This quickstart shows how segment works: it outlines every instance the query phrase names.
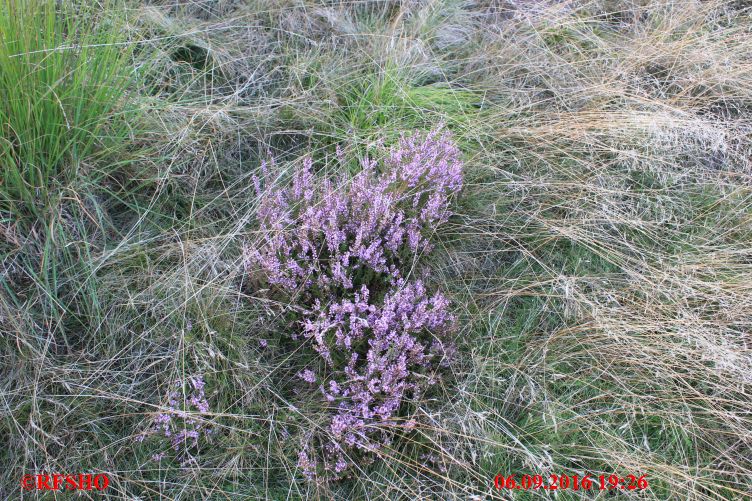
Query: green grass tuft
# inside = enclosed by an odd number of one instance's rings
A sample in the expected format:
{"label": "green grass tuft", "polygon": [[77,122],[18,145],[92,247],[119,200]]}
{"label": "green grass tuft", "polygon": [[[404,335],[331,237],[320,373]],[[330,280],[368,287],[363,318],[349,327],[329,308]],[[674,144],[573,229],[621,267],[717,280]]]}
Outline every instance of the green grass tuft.
{"label": "green grass tuft", "polygon": [[50,0],[3,0],[0,4],[0,175],[0,208],[18,213],[36,213],[51,202],[50,194],[55,188],[74,178],[85,169],[81,165],[100,149],[118,145],[127,129],[117,123],[123,118],[113,115],[124,100],[133,71],[129,64],[129,47],[121,43],[118,28],[111,16],[113,12],[103,13],[94,7]]}

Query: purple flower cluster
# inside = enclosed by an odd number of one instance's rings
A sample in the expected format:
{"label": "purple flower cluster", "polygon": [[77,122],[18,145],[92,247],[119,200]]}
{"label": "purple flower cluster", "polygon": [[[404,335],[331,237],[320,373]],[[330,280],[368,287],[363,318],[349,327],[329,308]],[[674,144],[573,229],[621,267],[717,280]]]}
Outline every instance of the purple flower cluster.
{"label": "purple flower cluster", "polygon": [[[142,441],[147,435],[161,435],[168,439],[179,460],[185,465],[193,460],[189,450],[198,446],[200,436],[211,434],[211,428],[207,427],[202,421],[196,418],[196,414],[204,414],[209,412],[209,406],[205,394],[205,383],[201,375],[190,377],[185,381],[181,380],[176,381],[172,390],[167,395],[168,411],[158,413],[153,419],[150,429],[138,437]],[[151,458],[156,461],[162,459],[166,454],[162,451]]]}
{"label": "purple flower cluster", "polygon": [[[381,305],[377,306],[363,302],[354,304],[348,301],[333,304],[326,311],[318,310],[315,320],[306,320],[306,335],[314,340],[317,351],[327,350],[327,365],[334,375],[320,389],[326,401],[337,408],[329,429],[333,442],[329,448],[330,456],[336,456],[335,471],[339,474],[342,465],[348,465],[343,447],[374,451],[389,441],[387,430],[410,425],[398,419],[399,409],[405,401],[419,399],[424,384],[432,379],[432,371],[443,362],[448,353],[444,341],[454,325],[454,318],[447,312],[449,303],[442,294],[428,296],[422,281],[406,283],[402,279],[385,296]],[[328,355],[330,349],[349,356],[343,367],[337,366]],[[333,330],[335,335],[330,347],[320,342],[322,330]]]}
{"label": "purple flower cluster", "polygon": [[362,161],[362,171],[351,180],[345,179],[333,183],[328,180],[316,184],[312,170],[312,161],[308,157],[288,188],[262,190],[260,180],[256,182],[261,202],[258,212],[262,230],[260,245],[254,249],[246,249],[246,264],[260,266],[270,284],[278,285],[291,292],[309,290],[313,287],[323,292],[357,287],[358,278],[369,270],[379,274],[386,274],[393,282],[401,277],[400,257],[406,253],[418,254],[430,249],[429,238],[436,228],[448,218],[450,195],[458,191],[462,184],[462,167],[459,150],[448,134],[438,129],[424,136],[403,136],[395,147],[390,149],[382,163],[382,173],[377,172],[378,162],[367,158]]}
{"label": "purple flower cluster", "polygon": [[317,437],[320,451],[307,442],[299,454],[299,468],[311,479],[321,468],[341,474],[350,466],[353,452],[375,452],[390,444],[395,428],[412,428],[416,423],[402,419],[407,402],[417,399],[449,355],[449,336],[455,324],[447,299],[441,293],[429,294],[421,280],[408,281],[404,276],[418,255],[430,249],[429,237],[449,216],[450,197],[462,187],[462,165],[459,151],[448,134],[439,128],[425,135],[403,136],[397,145],[386,151],[381,162],[367,158],[361,162],[362,171],[351,179],[317,181],[308,158],[287,187],[262,188],[258,180],[261,243],[254,249],[245,249],[246,265],[260,270],[265,280],[293,298],[302,313],[301,329],[292,336],[308,340],[319,358],[318,373],[309,367],[299,372],[298,377],[309,385],[316,385],[333,412],[325,438]]}

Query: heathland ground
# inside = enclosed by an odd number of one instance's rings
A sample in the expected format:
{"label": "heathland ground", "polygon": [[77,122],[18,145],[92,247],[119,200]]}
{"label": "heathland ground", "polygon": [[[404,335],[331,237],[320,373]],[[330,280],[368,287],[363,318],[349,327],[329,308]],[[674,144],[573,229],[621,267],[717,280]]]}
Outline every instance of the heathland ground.
{"label": "heathland ground", "polygon": [[[646,475],[648,488],[618,494],[624,498],[701,500],[745,499],[752,489],[752,11],[750,2],[725,0],[359,0],[353,1],[267,0],[108,1],[0,0],[0,499],[18,499],[24,473],[108,473],[110,499],[606,499],[608,491],[497,491],[495,475]],[[246,255],[270,236],[258,217],[262,198],[254,185],[263,165],[283,185],[309,157],[317,180],[357,178],[363,157],[397,142],[401,134],[426,133],[442,124],[461,154],[464,184],[451,200],[451,216],[429,236],[433,247],[401,271],[421,275],[429,291],[442,291],[455,318],[456,355],[426,392],[401,404],[394,414],[418,424],[395,432],[378,452],[347,451],[359,459],[343,474],[306,477],[300,455],[302,443],[331,433],[332,405],[298,378],[312,360],[312,339],[291,337],[301,326],[294,293],[282,300]],[[169,437],[148,431],[161,421],[190,448],[190,461],[176,456]]]}

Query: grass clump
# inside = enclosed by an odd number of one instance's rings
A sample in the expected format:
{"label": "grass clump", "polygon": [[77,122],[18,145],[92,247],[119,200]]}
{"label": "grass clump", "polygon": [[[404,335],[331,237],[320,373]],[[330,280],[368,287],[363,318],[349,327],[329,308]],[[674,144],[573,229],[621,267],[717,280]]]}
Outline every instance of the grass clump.
{"label": "grass clump", "polygon": [[3,0],[0,4],[0,163],[0,207],[15,213],[37,212],[49,202],[49,195],[54,188],[74,178],[82,171],[82,163],[99,150],[119,146],[127,129],[114,114],[125,97],[132,72],[128,57],[129,47],[120,43],[119,31],[111,12],[102,12],[92,5],[50,0]]}

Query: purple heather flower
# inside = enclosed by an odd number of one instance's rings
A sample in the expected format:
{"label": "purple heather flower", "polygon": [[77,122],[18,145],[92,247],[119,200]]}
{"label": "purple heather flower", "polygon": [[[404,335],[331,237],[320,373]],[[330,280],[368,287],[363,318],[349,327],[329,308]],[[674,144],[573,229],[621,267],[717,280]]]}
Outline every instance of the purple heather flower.
{"label": "purple heather flower", "polygon": [[298,375],[301,379],[309,383],[315,383],[316,379],[316,375],[313,371],[309,369],[304,369],[306,370],[301,371]]}
{"label": "purple heather flower", "polygon": [[304,475],[310,480],[314,478],[316,474],[316,464],[314,460],[311,460],[308,454],[308,447],[306,446],[299,452],[298,461],[298,467],[302,470]]}
{"label": "purple heather flower", "polygon": [[[262,164],[262,179],[253,179],[260,201],[257,214],[261,238],[255,247],[244,246],[243,263],[247,271],[258,270],[265,281],[295,300],[301,313],[300,332],[291,333],[293,340],[302,335],[324,362],[322,375],[306,368],[297,376],[312,385],[319,377],[327,383],[317,386],[325,401],[336,406],[331,418],[328,437],[321,440],[325,468],[340,474],[349,467],[345,451],[373,452],[391,444],[391,435],[406,401],[419,396],[439,365],[451,359],[452,344],[449,338],[455,326],[448,299],[440,293],[430,294],[421,280],[409,282],[403,276],[413,265],[411,256],[430,250],[429,237],[450,217],[450,198],[462,188],[462,164],[459,150],[448,133],[440,127],[424,135],[402,136],[394,147],[382,151],[382,159],[363,158],[360,173],[351,178],[317,180],[308,156],[287,187],[271,182],[268,169]],[[298,464],[307,478],[314,478],[316,471],[309,443],[299,453]],[[338,145],[336,157],[342,163],[345,155]]]}
{"label": "purple heather flower", "polygon": [[[146,435],[162,435],[169,439],[170,445],[178,454],[180,460],[191,459],[188,449],[197,446],[201,433],[207,435],[212,431],[194,416],[198,413],[209,413],[209,405],[205,395],[205,383],[202,376],[193,376],[184,380],[177,380],[172,387],[177,388],[167,393],[168,411],[157,413],[152,420],[151,428],[139,437],[137,441],[143,441]],[[164,451],[154,455],[153,458],[156,462],[165,456]],[[180,394],[184,388],[187,392],[184,397]]]}
{"label": "purple heather flower", "polygon": [[462,185],[462,165],[459,151],[448,134],[439,128],[423,136],[405,136],[385,155],[383,174],[377,176],[377,160],[367,158],[362,161],[363,170],[352,179],[317,182],[312,172],[312,159],[306,157],[301,168],[294,175],[290,187],[259,187],[260,205],[258,213],[262,238],[257,247],[244,249],[244,262],[248,268],[258,266],[269,282],[291,292],[297,291],[311,280],[325,290],[353,288],[352,273],[356,267],[366,267],[389,278],[399,278],[400,251],[405,248],[417,253],[429,248],[428,238],[448,217],[450,196],[460,190]]}

